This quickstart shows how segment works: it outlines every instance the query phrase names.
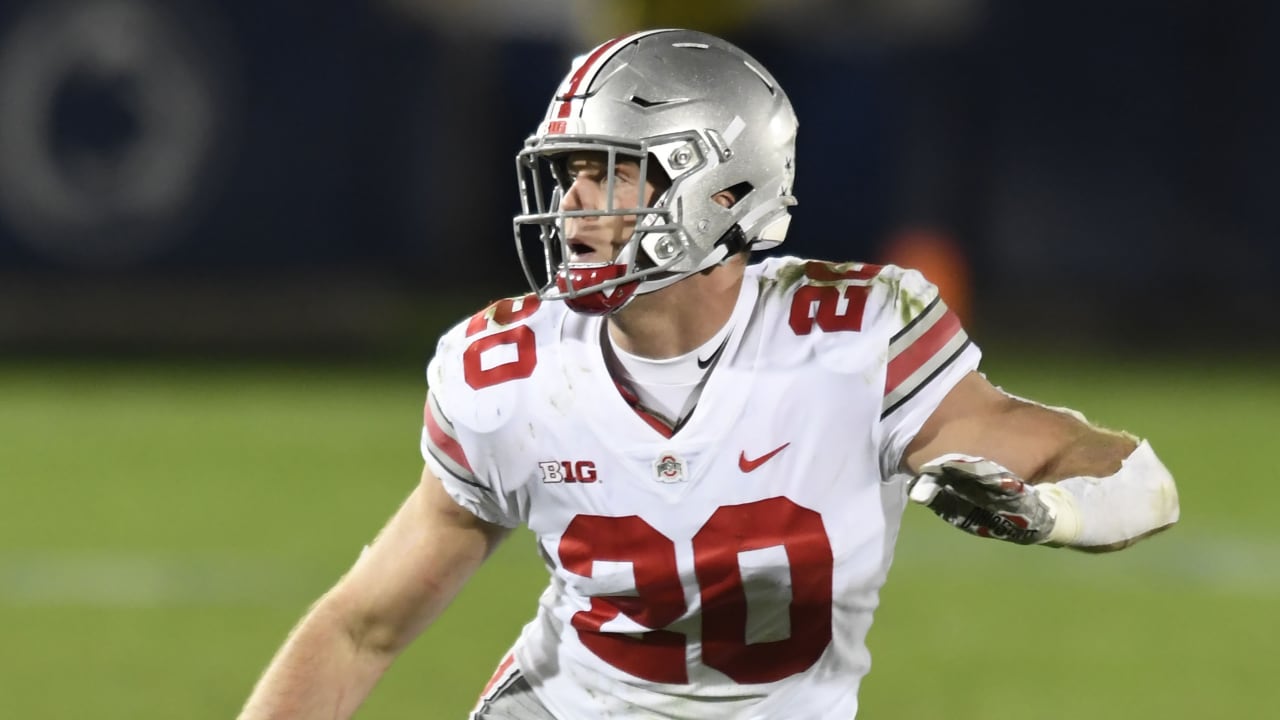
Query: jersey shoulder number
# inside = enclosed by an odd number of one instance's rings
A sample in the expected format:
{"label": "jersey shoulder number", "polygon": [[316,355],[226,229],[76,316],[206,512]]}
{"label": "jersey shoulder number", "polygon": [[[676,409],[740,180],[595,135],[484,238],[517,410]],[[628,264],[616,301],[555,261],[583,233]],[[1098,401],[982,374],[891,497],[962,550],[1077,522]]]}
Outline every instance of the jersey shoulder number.
{"label": "jersey shoulder number", "polygon": [[796,336],[806,336],[816,332],[826,333],[857,332],[863,330],[864,316],[873,281],[882,270],[882,266],[865,263],[835,263],[787,257],[766,261],[761,272],[770,290],[779,293],[788,304],[786,312],[787,324]]}
{"label": "jersey shoulder number", "polygon": [[787,324],[796,336],[806,336],[814,333],[875,332],[892,336],[932,313],[947,314],[946,306],[940,300],[936,287],[917,271],[896,266],[854,262],[840,263],[785,257],[765,261],[761,271],[764,282],[787,303],[786,314]]}
{"label": "jersey shoulder number", "polygon": [[548,306],[532,294],[497,300],[453,327],[441,337],[434,356],[428,366],[428,386],[439,403],[459,421],[478,429],[493,426],[493,420],[508,413],[498,409],[509,409],[517,400],[519,382],[534,375],[539,363],[539,333],[549,336],[552,325]]}
{"label": "jersey shoulder number", "polygon": [[496,301],[474,315],[466,322],[463,339],[464,347],[461,358],[464,382],[475,391],[510,381],[526,378],[533,374],[537,364],[537,346],[534,330],[526,321],[538,312],[542,304],[537,295],[530,294]]}

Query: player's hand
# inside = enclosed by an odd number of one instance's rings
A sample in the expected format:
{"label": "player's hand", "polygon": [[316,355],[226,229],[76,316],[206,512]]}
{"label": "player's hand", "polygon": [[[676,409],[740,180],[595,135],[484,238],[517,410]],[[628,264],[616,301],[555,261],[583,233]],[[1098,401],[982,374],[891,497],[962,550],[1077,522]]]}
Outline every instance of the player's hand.
{"label": "player's hand", "polygon": [[1053,513],[1038,494],[1035,487],[1023,481],[1010,471],[994,462],[949,454],[924,465],[909,487],[909,498],[928,507],[936,514],[957,528],[976,535],[1022,544],[1042,543],[1049,535],[1055,523]]}

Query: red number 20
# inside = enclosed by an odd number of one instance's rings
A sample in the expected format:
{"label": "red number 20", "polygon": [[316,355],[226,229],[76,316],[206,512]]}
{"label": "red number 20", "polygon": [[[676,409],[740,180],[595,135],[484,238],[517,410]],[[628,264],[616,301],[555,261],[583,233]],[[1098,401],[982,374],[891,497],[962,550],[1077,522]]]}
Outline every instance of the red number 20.
{"label": "red number 20", "polygon": [[[841,289],[841,281],[872,279],[879,273],[882,266],[863,264],[842,270],[829,263],[811,261],[805,264],[805,275],[810,280],[825,284],[805,284],[798,288],[793,298],[789,318],[789,325],[797,335],[809,335],[815,325],[825,332],[861,331],[862,318],[870,289],[868,285],[844,283]],[[846,301],[844,312],[838,313],[841,297]]]}
{"label": "red number 20", "polygon": [[[774,682],[806,670],[822,655],[831,640],[832,552],[820,515],[783,497],[718,508],[693,538],[694,568],[702,599],[702,662],[742,684]],[[561,562],[568,571],[590,578],[594,560],[632,562],[637,595],[592,597],[590,610],[576,612],[571,621],[584,645],[602,659],[625,672],[656,683],[688,683],[684,634],[663,629],[685,614],[687,607],[676,563],[675,544],[638,516],[614,517],[579,515],[567,527],[558,546]],[[780,640],[748,644],[746,637],[748,604],[737,553],[781,545],[786,551],[791,581],[790,637]],[[652,630],[638,636],[600,631],[601,626],[621,614]]]}
{"label": "red number 20", "polygon": [[[478,338],[467,347],[463,355],[463,367],[465,380],[472,388],[477,390],[511,380],[530,377],[536,365],[536,344],[533,331],[527,325],[518,325]],[[509,325],[531,316],[540,307],[540,300],[533,294],[521,297],[504,299],[497,302],[473,316],[467,325],[466,336],[470,337],[483,332],[492,324],[498,326]],[[515,359],[485,369],[481,363],[481,356],[484,352],[503,345],[514,345],[516,353]]]}

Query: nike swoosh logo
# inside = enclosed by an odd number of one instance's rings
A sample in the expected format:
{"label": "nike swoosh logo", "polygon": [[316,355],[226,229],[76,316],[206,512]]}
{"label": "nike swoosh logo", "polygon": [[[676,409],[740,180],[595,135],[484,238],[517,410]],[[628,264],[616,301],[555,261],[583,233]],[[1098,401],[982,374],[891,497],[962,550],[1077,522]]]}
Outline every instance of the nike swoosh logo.
{"label": "nike swoosh logo", "polygon": [[749,460],[745,455],[745,451],[740,453],[739,462],[740,470],[745,473],[752,472],[789,446],[789,441],[766,454],[757,458]]}
{"label": "nike swoosh logo", "polygon": [[727,345],[729,338],[727,335],[723,342],[711,356],[705,360],[698,358],[697,363],[700,370],[705,370],[713,364],[714,364]]}

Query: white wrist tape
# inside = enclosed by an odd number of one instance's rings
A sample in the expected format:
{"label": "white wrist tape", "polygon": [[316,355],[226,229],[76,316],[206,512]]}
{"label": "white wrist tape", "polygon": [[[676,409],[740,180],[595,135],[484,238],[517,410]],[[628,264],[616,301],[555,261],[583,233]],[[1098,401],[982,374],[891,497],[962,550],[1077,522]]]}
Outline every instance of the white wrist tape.
{"label": "white wrist tape", "polygon": [[1075,477],[1035,486],[1038,494],[1055,516],[1055,525],[1046,540],[1046,544],[1085,547],[1113,544],[1135,539],[1150,532],[1172,524],[1179,519],[1179,505],[1177,491],[1172,476],[1156,456],[1148,443],[1144,440],[1123,462],[1120,470],[1106,478]]}

